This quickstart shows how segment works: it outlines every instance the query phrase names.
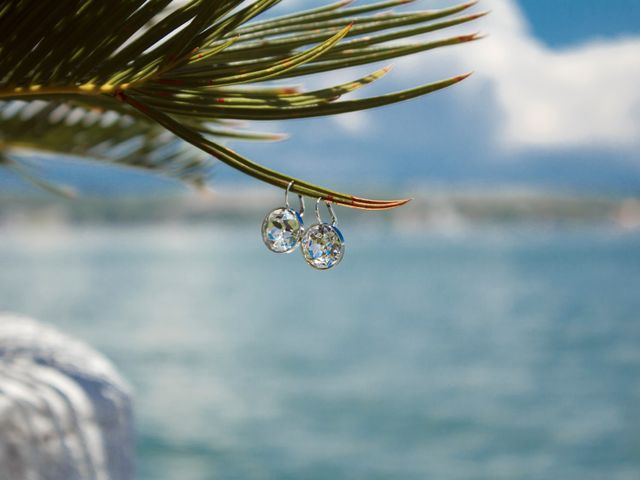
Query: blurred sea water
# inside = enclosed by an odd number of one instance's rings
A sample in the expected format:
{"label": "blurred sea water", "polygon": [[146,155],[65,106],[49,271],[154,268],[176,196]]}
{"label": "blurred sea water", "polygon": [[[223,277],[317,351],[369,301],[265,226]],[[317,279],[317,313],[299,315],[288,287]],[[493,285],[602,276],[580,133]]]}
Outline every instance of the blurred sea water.
{"label": "blurred sea water", "polygon": [[323,479],[632,480],[640,479],[640,234],[602,228],[551,229],[531,226],[468,229],[455,233],[389,230],[384,228],[343,228],[348,244],[344,263],[329,272],[315,272],[304,264],[299,252],[283,257],[266,251],[256,228],[240,226],[166,225],[141,227],[87,226],[58,229],[4,229],[0,234],[0,309],[35,316],[87,341],[108,355],[129,379],[135,391],[138,426],[138,478],[143,480],[260,479]]}

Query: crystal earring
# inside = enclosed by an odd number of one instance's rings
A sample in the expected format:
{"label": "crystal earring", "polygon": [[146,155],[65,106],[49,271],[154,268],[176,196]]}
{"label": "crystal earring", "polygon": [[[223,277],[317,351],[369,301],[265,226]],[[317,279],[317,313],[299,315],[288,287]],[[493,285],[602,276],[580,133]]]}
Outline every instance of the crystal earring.
{"label": "crystal earring", "polygon": [[285,194],[285,206],[274,210],[267,214],[264,219],[262,225],[262,237],[265,244],[272,252],[279,253],[290,253],[294,251],[299,244],[304,232],[303,220],[304,210],[304,198],[299,194],[300,208],[299,212],[291,208],[288,199],[289,192],[294,182],[292,180],[287,187]]}
{"label": "crystal earring", "polygon": [[321,198],[318,198],[315,205],[316,216],[318,224],[311,226],[304,234],[301,243],[301,249],[306,262],[314,268],[321,270],[325,270],[333,267],[341,261],[344,255],[345,245],[344,237],[340,231],[336,226],[337,222],[336,216],[330,203],[325,200],[325,203],[331,216],[332,224],[323,223],[320,216],[319,207]]}

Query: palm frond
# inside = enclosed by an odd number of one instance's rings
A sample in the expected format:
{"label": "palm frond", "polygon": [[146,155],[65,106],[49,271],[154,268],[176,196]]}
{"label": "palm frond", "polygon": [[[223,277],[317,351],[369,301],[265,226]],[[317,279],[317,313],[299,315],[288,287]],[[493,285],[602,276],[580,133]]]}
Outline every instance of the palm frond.
{"label": "palm frond", "polygon": [[2,121],[2,130],[0,134],[0,143],[6,151],[24,149],[64,154],[160,172],[193,183],[200,183],[211,165],[210,157],[186,144],[154,122],[142,117],[94,108],[90,109],[64,102],[36,100],[30,102],[16,101],[0,102],[0,117]]}
{"label": "palm frond", "polygon": [[[415,53],[478,40],[478,34],[447,36],[427,41],[410,41],[414,37],[474,21],[485,13],[464,14],[475,2],[432,11],[394,11],[394,7],[404,6],[412,0],[388,0],[352,8],[348,0],[263,21],[254,19],[278,4],[280,0],[192,0],[177,5],[171,0],[12,0],[0,8],[0,142],[8,146],[18,144],[75,154],[163,172],[197,184],[206,180],[211,156],[257,179],[285,189],[293,180],[293,192],[357,208],[377,209],[392,208],[407,202],[369,200],[329,190],[269,169],[247,159],[220,143],[221,138],[272,140],[280,136],[240,131],[223,123],[229,120],[267,120],[315,117],[369,109],[418,97],[456,84],[468,75],[460,75],[397,92],[354,100],[340,100],[342,96],[378,80],[390,70],[386,67],[353,82],[305,92],[296,87],[264,85],[260,83],[326,72],[388,60]],[[200,149],[178,149],[177,137]],[[116,119],[106,126],[101,118],[110,114]]]}

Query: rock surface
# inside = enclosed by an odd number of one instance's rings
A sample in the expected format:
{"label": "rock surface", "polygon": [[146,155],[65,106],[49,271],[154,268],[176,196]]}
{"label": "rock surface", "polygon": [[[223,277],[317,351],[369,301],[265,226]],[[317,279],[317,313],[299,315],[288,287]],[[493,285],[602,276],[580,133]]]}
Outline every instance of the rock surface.
{"label": "rock surface", "polygon": [[0,313],[0,480],[129,480],[133,478],[134,440],[132,421],[132,405],[129,387],[107,360],[87,345],[44,325],[29,319]]}

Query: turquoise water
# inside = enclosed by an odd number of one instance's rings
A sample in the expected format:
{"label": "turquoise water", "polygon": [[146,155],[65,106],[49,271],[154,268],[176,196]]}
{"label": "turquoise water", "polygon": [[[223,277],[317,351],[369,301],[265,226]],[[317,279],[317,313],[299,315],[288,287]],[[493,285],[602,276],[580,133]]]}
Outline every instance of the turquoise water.
{"label": "turquoise water", "polygon": [[266,252],[255,228],[167,226],[139,228],[87,227],[64,230],[3,231],[0,235],[0,309],[32,315],[86,340],[107,354],[128,378],[136,391],[139,438],[138,478],[148,480],[253,479],[368,479],[490,479],[635,480],[640,478],[640,235],[601,229],[555,231],[538,228],[468,230],[452,234],[417,232],[403,235],[378,228],[344,229],[349,244],[344,262],[332,272],[316,272],[304,265],[298,253],[283,257]]}

